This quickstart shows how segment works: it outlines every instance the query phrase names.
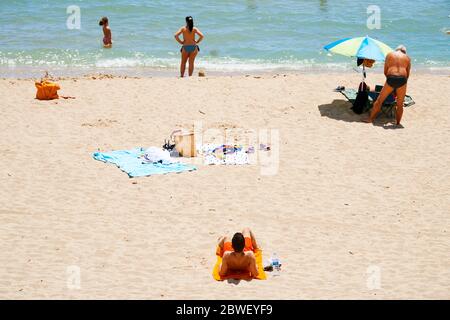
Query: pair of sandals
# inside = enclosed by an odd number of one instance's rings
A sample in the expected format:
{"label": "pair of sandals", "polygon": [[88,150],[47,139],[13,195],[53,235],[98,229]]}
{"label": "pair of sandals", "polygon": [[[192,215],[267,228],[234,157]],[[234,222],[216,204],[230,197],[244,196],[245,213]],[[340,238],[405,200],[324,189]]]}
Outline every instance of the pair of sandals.
{"label": "pair of sandals", "polygon": [[175,148],[175,144],[171,144],[170,142],[172,141],[169,139],[168,140],[164,140],[164,145],[161,147],[165,150],[169,151],[169,152],[173,150]]}

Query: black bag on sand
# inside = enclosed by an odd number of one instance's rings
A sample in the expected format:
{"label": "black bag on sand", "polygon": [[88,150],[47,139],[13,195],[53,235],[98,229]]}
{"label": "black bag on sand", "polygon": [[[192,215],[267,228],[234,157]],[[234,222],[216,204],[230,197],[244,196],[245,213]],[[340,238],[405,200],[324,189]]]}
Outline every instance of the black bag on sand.
{"label": "black bag on sand", "polygon": [[368,95],[367,86],[364,81],[362,82],[361,82],[358,88],[358,92],[355,100],[351,109],[357,114],[362,114],[365,110],[367,106],[368,100]]}

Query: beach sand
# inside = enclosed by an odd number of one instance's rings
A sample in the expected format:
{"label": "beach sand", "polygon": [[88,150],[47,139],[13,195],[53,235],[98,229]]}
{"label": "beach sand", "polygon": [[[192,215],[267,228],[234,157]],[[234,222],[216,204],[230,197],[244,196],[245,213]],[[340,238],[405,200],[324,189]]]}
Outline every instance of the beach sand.
{"label": "beach sand", "polygon": [[[35,88],[32,80],[0,79],[0,157],[0,298],[15,299],[93,298],[100,299],[287,299],[450,298],[450,114],[450,78],[444,75],[412,74],[408,91],[417,104],[405,109],[402,129],[395,129],[382,117],[373,125],[360,122],[361,116],[352,114],[342,95],[331,91],[338,85],[355,88],[360,80],[360,74],[266,74],[258,76],[223,76],[186,79],[170,78],[86,78],[60,80],[61,94],[77,97],[69,100],[39,101],[34,99]],[[243,138],[252,130],[276,129],[279,134],[279,165],[275,175],[262,174],[261,164],[245,166],[198,166],[198,171],[131,179],[116,167],[92,159],[92,152],[162,145],[173,129],[179,126],[189,127],[197,121],[206,129],[242,129],[236,136]],[[232,233],[249,226],[257,236],[265,259],[276,251],[283,265],[281,275],[264,281],[217,282],[211,277],[217,237]],[[369,85],[382,84],[383,76],[369,75]],[[80,283],[73,279],[79,269]]]}

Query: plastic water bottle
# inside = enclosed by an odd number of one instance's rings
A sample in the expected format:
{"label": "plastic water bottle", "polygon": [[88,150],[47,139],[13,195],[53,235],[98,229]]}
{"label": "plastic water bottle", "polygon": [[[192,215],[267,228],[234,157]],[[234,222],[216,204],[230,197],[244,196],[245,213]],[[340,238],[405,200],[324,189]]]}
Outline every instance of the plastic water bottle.
{"label": "plastic water bottle", "polygon": [[277,255],[277,253],[273,253],[273,254],[271,258],[271,262],[273,269],[273,276],[279,276],[280,274],[280,263],[279,259]]}

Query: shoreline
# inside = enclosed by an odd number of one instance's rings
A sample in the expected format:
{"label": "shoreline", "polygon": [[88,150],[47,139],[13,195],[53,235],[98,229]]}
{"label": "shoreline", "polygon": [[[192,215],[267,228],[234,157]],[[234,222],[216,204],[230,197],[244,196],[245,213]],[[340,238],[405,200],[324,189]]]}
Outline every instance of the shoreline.
{"label": "shoreline", "polygon": [[[107,76],[117,78],[168,78],[179,77],[179,71],[176,69],[147,67],[105,68],[88,68],[80,70],[76,70],[73,68],[54,68],[56,69],[35,67],[6,68],[0,67],[0,79],[14,79],[18,80],[25,79],[39,79],[48,71],[51,76],[56,79],[78,79],[95,76]],[[204,71],[207,77],[254,76],[259,76],[266,75],[270,76],[283,74],[290,75],[304,75],[313,74],[330,75],[349,74],[353,75],[360,74],[362,77],[362,69],[349,65],[338,69],[331,67],[318,65],[300,69],[278,68],[270,69],[238,70],[226,71],[210,70],[207,68],[197,67],[194,71],[194,77],[197,77],[199,71]],[[423,75],[450,75],[450,67],[441,66],[437,67],[431,67],[420,66],[412,68],[412,73]],[[374,68],[366,70],[368,77],[372,74],[383,74],[383,69],[379,65]],[[186,78],[188,78],[186,71]]]}

